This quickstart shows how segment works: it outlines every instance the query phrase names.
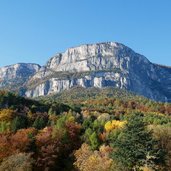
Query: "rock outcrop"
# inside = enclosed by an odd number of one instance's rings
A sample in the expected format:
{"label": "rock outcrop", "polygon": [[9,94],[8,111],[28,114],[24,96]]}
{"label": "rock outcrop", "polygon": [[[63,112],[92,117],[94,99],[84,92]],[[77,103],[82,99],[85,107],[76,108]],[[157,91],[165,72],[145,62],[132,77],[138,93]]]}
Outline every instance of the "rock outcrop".
{"label": "rock outcrop", "polygon": [[[57,54],[49,60],[45,66],[41,67],[35,64],[34,70],[27,70],[31,67],[29,65],[26,70],[23,67],[23,72],[27,71],[27,75],[18,74],[19,78],[24,77],[24,85],[22,80],[20,86],[24,87],[24,92],[22,91],[23,95],[30,97],[35,97],[53,94],[69,89],[75,86],[81,86],[86,88],[91,87],[97,87],[101,88],[110,86],[128,90],[152,99],[159,101],[164,101],[171,102],[171,68],[151,63],[146,57],[135,52],[131,49],[119,43],[109,42],[102,43],[82,45],[78,47],[68,49],[66,52]],[[21,81],[15,75],[13,69],[8,71],[1,68],[0,71],[0,78],[6,81],[6,85],[11,82],[15,83],[16,77],[18,82]],[[0,87],[3,87],[3,84],[0,84]]]}
{"label": "rock outcrop", "polygon": [[0,89],[18,90],[24,85],[27,80],[37,72],[38,72],[41,67],[37,64],[19,63],[17,64],[11,65],[0,68]]}

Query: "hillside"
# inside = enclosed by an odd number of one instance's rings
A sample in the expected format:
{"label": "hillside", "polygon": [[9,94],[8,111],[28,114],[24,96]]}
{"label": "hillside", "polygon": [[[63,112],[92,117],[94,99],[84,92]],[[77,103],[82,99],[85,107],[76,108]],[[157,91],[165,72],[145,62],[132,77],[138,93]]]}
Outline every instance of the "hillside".
{"label": "hillside", "polygon": [[[15,170],[38,170],[42,171],[47,170],[75,171],[79,170],[88,171],[96,170],[103,171],[126,170],[131,171],[136,169],[140,169],[144,171],[148,169],[153,171],[158,170],[165,171],[170,169],[171,139],[171,104],[161,103],[149,100],[145,98],[117,89],[107,88],[103,89],[95,88],[86,89],[81,87],[77,87],[56,96],[45,97],[35,100],[28,99],[9,92],[1,91],[0,94],[0,170],[7,170],[12,167]],[[130,160],[127,159],[132,156]]]}

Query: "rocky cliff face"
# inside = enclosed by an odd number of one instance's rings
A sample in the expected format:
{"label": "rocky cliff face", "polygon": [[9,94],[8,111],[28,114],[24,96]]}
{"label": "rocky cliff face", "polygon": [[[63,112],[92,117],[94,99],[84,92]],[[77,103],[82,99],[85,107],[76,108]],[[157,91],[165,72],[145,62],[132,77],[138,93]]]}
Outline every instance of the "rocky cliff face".
{"label": "rocky cliff face", "polygon": [[[129,90],[152,99],[162,101],[171,101],[171,68],[158,65],[151,63],[148,59],[141,55],[136,53],[131,49],[121,44],[112,42],[106,42],[108,43],[90,44],[68,49],[66,52],[57,54],[49,60],[45,66],[38,68],[32,72],[31,77],[25,77],[27,81],[24,85],[25,89],[24,95],[28,97],[35,97],[53,94],[57,93],[75,86],[90,87],[97,87],[101,88],[110,86],[119,88]],[[11,74],[3,77],[8,79],[9,83],[11,79]],[[0,74],[0,79],[2,76],[4,74]]]}
{"label": "rocky cliff face", "polygon": [[20,63],[18,64],[7,66],[0,68],[0,88],[2,89],[17,90],[21,88],[27,80],[37,72],[39,71],[40,67],[39,65],[35,64],[30,64]]}

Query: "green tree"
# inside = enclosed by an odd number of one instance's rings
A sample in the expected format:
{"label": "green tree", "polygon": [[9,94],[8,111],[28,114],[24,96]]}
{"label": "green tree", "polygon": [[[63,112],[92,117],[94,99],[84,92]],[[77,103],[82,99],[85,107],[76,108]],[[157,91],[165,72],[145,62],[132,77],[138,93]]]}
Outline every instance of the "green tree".
{"label": "green tree", "polygon": [[115,149],[112,155],[113,159],[117,161],[119,165],[120,165],[124,166],[125,170],[133,170],[137,171],[142,166],[148,166],[152,167],[157,163],[158,163],[163,156],[161,155],[161,151],[157,149],[157,143],[152,137],[152,133],[146,129],[146,125],[143,121],[143,115],[140,113],[135,113],[130,115],[127,120],[127,124],[123,130],[118,136],[113,139],[112,145]]}
{"label": "green tree", "polygon": [[93,130],[91,128],[87,128],[83,136],[83,140],[88,144],[90,144],[90,137],[93,133]]}
{"label": "green tree", "polygon": [[51,106],[48,111],[49,116],[50,115],[55,114],[55,112],[53,108]]}
{"label": "green tree", "polygon": [[84,121],[82,125],[83,129],[85,129],[85,130],[89,128],[93,128],[93,123],[95,119],[95,117],[91,116],[91,117],[84,119]]}
{"label": "green tree", "polygon": [[45,120],[41,117],[37,117],[33,124],[33,127],[37,129],[41,129],[45,127],[46,125],[46,124]]}
{"label": "green tree", "polygon": [[92,150],[95,150],[99,147],[100,143],[98,136],[96,132],[93,132],[91,136],[90,137],[90,143]]}
{"label": "green tree", "polygon": [[10,129],[10,122],[4,121],[0,121],[0,133],[8,132]]}
{"label": "green tree", "polygon": [[18,129],[26,128],[27,126],[27,118],[26,117],[18,116],[14,118],[12,122],[11,127],[12,131],[16,132]]}

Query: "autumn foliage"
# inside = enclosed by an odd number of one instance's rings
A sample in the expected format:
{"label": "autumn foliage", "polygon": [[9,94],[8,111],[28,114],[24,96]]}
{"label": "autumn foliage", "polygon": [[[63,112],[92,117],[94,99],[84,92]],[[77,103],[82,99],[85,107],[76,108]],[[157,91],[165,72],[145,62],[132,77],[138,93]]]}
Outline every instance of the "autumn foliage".
{"label": "autumn foliage", "polygon": [[124,96],[124,92],[116,93],[117,97],[110,94],[112,93],[105,90],[101,94],[97,94],[90,92],[85,96],[77,96],[73,94],[62,96],[63,101],[53,97],[41,98],[41,100],[32,100],[21,97],[9,92],[4,91],[0,91],[0,170],[19,171],[73,171],[130,171],[135,170],[152,171],[156,170],[165,171],[171,168],[171,114],[171,104],[160,103],[149,100],[142,97],[129,95]]}
{"label": "autumn foliage", "polygon": [[104,126],[106,131],[108,132],[114,129],[116,129],[123,128],[126,123],[126,121],[125,121],[111,120],[113,121],[108,121]]}

